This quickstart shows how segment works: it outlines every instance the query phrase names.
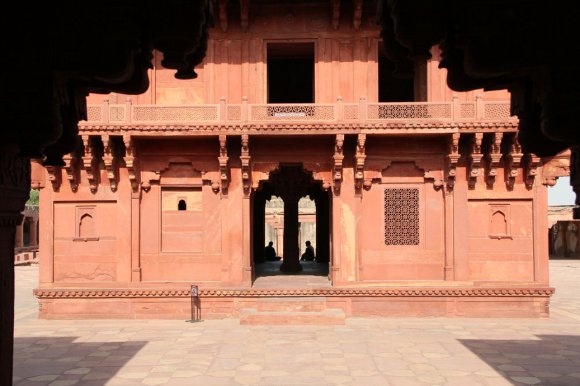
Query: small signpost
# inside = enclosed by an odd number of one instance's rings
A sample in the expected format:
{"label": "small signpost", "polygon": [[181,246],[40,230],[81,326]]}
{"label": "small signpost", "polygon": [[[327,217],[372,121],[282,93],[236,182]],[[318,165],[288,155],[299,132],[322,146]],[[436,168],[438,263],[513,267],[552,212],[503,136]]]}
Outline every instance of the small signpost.
{"label": "small signpost", "polygon": [[201,311],[199,294],[199,290],[197,285],[191,285],[190,295],[191,299],[191,319],[186,321],[192,323],[201,321]]}

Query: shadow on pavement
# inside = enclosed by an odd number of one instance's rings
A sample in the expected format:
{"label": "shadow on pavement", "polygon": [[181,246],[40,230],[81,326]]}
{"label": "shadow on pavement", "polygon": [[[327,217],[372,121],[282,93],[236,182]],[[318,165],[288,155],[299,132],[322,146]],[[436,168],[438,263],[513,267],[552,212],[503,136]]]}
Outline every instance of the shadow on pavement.
{"label": "shadow on pavement", "polygon": [[107,384],[129,360],[135,356],[148,342],[142,341],[116,342],[77,342],[75,337],[16,337],[14,343],[14,385],[41,384],[48,384],[54,381],[78,381],[77,384],[98,386]]}
{"label": "shadow on pavement", "polygon": [[570,335],[537,335],[538,340],[517,340],[459,339],[461,343],[514,385],[569,386],[580,386],[580,336]]}

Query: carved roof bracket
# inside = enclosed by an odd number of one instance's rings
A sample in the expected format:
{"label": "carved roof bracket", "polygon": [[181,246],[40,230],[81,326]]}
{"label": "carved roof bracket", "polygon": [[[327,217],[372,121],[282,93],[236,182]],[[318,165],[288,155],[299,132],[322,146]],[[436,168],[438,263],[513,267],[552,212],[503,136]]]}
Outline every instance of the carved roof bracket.
{"label": "carved roof bracket", "polygon": [[82,135],[82,139],[84,148],[84,154],[82,157],[83,166],[86,172],[91,192],[96,192],[98,184],[97,177],[98,179],[97,173],[95,173],[96,165],[95,158],[96,154],[94,146],[94,142],[89,135]]}
{"label": "carved roof bracket", "polygon": [[337,194],[340,192],[340,188],[343,177],[343,164],[344,156],[343,152],[344,140],[344,134],[337,134],[335,140],[335,149],[333,157],[334,162],[333,171],[333,175],[334,189]]}
{"label": "carved roof bracket", "polygon": [[133,192],[137,192],[139,185],[139,179],[137,151],[136,143],[130,135],[124,135],[123,140],[125,147],[125,155],[124,157],[125,165],[128,171],[129,180],[132,188]]}
{"label": "carved roof bracket", "polygon": [[506,185],[509,190],[513,189],[515,182],[515,180],[518,175],[518,167],[520,167],[522,158],[523,157],[522,150],[516,135],[512,136],[512,141],[509,147],[509,152],[506,158],[506,166],[507,170],[506,177]]}
{"label": "carved roof bracket", "polygon": [[340,21],[340,10],[341,0],[332,0],[332,9],[331,18],[332,22],[331,22],[333,30],[338,30]]}
{"label": "carved roof bracket", "polygon": [[486,177],[486,183],[490,189],[494,185],[497,174],[497,169],[501,160],[502,156],[501,149],[501,144],[503,137],[503,132],[492,133],[493,137],[493,141],[492,141],[489,153],[487,157],[489,165],[488,170]]}
{"label": "carved roof bracket", "polygon": [[533,187],[535,179],[538,173],[538,168],[540,164],[541,159],[533,154],[531,153],[526,153],[523,158],[524,179],[525,185],[527,189],[531,189]]}
{"label": "carved roof bracket", "polygon": [[455,183],[456,173],[456,169],[458,161],[460,157],[459,149],[459,145],[460,133],[452,133],[448,138],[448,144],[447,165],[447,177],[446,181],[448,189],[453,189]]}
{"label": "carved roof bracket", "polygon": [[468,185],[472,190],[475,186],[477,178],[480,174],[481,165],[483,156],[481,149],[482,142],[483,138],[483,133],[475,133],[471,143],[471,149],[469,161],[469,174]]}
{"label": "carved roof bracket", "polygon": [[79,175],[78,177],[79,169],[79,159],[76,151],[66,155],[62,157],[65,164],[64,168],[71,188],[72,192],[77,192],[79,183]]}
{"label": "carved roof bracket", "polygon": [[366,138],[366,134],[358,134],[356,151],[355,158],[355,174],[354,178],[355,186],[355,194],[360,195],[362,194],[362,190],[364,183],[364,169],[366,156],[365,151]]}
{"label": "carved roof bracket", "polygon": [[251,190],[252,185],[251,178],[251,159],[249,147],[249,134],[242,134],[241,139],[242,144],[241,149],[241,154],[240,156],[241,162],[242,184],[245,197],[249,197]]}
{"label": "carved roof bracket", "polygon": [[219,135],[219,142],[220,148],[218,160],[219,166],[219,172],[221,188],[223,194],[227,194],[227,190],[229,185],[229,173],[228,162],[229,158],[227,152],[227,135]]}
{"label": "carved roof bracket", "polygon": [[104,151],[103,160],[108,179],[109,179],[111,189],[114,193],[117,189],[117,181],[115,173],[117,161],[116,156],[116,151],[114,143],[108,134],[103,134],[101,137],[103,143]]}

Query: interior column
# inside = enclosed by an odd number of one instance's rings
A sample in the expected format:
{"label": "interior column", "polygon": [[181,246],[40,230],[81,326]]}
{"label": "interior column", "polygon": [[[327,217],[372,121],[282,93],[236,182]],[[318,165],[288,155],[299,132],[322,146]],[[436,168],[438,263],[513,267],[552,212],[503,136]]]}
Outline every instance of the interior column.
{"label": "interior column", "polygon": [[300,198],[292,192],[288,192],[282,196],[284,203],[284,230],[283,263],[280,268],[281,271],[286,272],[298,272],[302,270],[302,267],[299,261],[298,234],[298,202]]}

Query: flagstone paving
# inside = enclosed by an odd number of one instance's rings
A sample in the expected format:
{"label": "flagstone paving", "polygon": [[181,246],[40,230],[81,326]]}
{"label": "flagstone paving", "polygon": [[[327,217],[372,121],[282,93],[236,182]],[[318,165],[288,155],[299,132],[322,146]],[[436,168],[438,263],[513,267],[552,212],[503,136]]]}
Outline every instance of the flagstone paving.
{"label": "flagstone paving", "polygon": [[551,260],[551,284],[557,291],[551,303],[551,317],[547,319],[380,318],[348,318],[345,326],[247,326],[234,319],[188,323],[184,321],[142,320],[55,321],[37,319],[37,304],[31,293],[38,276],[37,266],[16,267],[17,290],[16,303],[14,384],[19,386],[118,385],[381,385],[405,386],[446,385],[452,386],[580,385],[580,260]]}

